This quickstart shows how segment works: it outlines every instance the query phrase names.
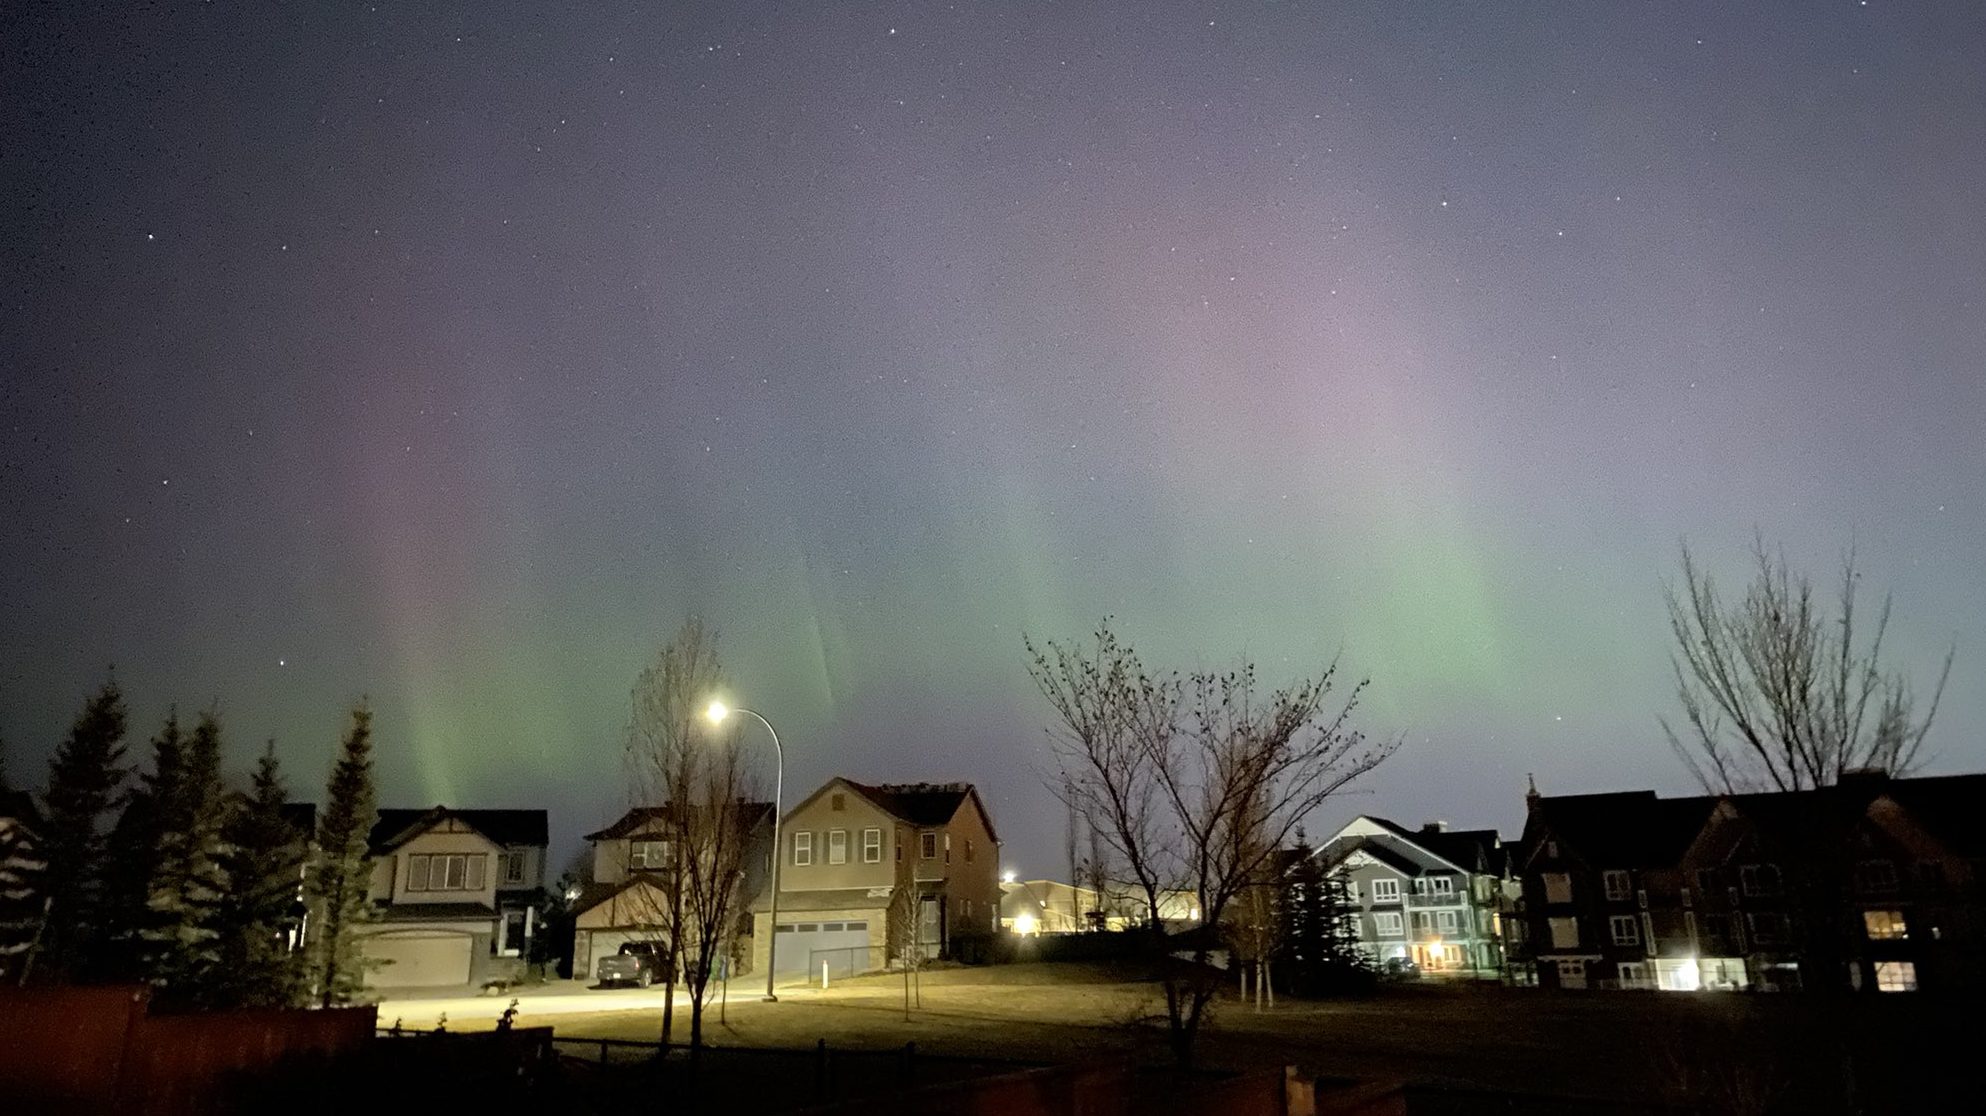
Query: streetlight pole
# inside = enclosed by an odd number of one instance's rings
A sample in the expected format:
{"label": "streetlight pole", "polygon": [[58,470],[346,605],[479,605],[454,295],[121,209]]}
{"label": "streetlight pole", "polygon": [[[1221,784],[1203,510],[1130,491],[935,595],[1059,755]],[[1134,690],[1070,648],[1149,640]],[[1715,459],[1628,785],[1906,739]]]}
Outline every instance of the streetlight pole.
{"label": "streetlight pole", "polygon": [[713,701],[706,714],[713,723],[721,723],[732,712],[750,715],[766,728],[774,746],[776,758],[774,810],[772,820],[772,862],[767,975],[764,1002],[778,1002],[774,987],[776,976],[777,923],[782,852],[780,841],[780,825],[783,789],[783,749],[776,731],[767,719],[755,711],[747,708],[730,708],[720,701]]}

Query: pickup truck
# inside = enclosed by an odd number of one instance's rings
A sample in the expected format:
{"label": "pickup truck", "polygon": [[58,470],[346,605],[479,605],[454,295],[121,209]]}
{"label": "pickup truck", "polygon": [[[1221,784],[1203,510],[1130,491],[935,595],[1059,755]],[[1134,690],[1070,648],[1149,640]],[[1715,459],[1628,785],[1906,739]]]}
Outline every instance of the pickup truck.
{"label": "pickup truck", "polygon": [[601,957],[597,963],[595,976],[598,984],[605,986],[626,984],[646,988],[663,977],[662,968],[665,963],[666,951],[661,943],[649,941],[630,941],[622,944],[616,954]]}

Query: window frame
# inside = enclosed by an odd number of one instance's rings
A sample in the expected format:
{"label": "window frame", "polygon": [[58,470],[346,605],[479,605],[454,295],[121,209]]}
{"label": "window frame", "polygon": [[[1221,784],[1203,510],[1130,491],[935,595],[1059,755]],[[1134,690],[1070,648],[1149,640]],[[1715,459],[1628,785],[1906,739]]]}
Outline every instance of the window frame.
{"label": "window frame", "polygon": [[1609,901],[1625,901],[1634,898],[1634,889],[1630,872],[1626,870],[1610,869],[1602,872],[1603,887],[1605,896]]}
{"label": "window frame", "polygon": [[878,827],[865,827],[862,832],[862,862],[866,864],[877,864],[882,862],[882,829]]}
{"label": "window frame", "polygon": [[919,860],[931,860],[936,859],[938,851],[937,839],[938,833],[932,830],[920,831],[919,840]]}
{"label": "window frame", "polygon": [[1372,880],[1372,899],[1373,903],[1392,902],[1399,902],[1401,898],[1400,880],[1388,877],[1380,877]]}
{"label": "window frame", "polygon": [[1896,941],[1907,940],[1909,936],[1909,924],[1906,912],[1900,909],[1888,908],[1866,909],[1862,913],[1865,938],[1870,941]]}
{"label": "window frame", "polygon": [[1611,915],[1608,921],[1610,942],[1617,946],[1632,946],[1641,944],[1641,920],[1635,915]]}
{"label": "window frame", "polygon": [[1382,911],[1373,913],[1374,920],[1375,938],[1405,938],[1405,924],[1401,913],[1396,911]]}
{"label": "window frame", "polygon": [[525,882],[527,858],[526,850],[505,850],[499,854],[497,875],[499,885],[520,885]]}
{"label": "window frame", "polygon": [[793,834],[790,861],[791,867],[808,867],[813,865],[813,832],[804,830],[796,830]]}

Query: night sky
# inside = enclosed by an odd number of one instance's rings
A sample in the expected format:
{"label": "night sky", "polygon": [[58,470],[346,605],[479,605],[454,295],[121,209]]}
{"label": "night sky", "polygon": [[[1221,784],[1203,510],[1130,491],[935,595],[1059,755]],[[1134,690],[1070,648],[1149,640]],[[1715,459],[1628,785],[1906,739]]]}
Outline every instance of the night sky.
{"label": "night sky", "polygon": [[1373,682],[1361,723],[1408,746],[1318,828],[1360,812],[1516,829],[1527,771],[1549,792],[1693,788],[1656,722],[1674,708],[1661,591],[1684,537],[1735,576],[1756,529],[1825,581],[1854,544],[1874,589],[1895,592],[1894,661],[1927,676],[1955,639],[1959,662],[1930,749],[1933,773],[1986,768],[1986,8],[1976,3],[777,3],[577,4],[9,4],[0,19],[0,722],[16,782],[28,781],[112,662],[143,739],[167,710],[219,703],[238,769],[272,735],[301,797],[318,796],[347,705],[371,697],[385,805],[546,806],[563,841],[616,815],[628,686],[689,612],[716,624],[740,701],[782,728],[795,798],[827,776],[977,781],[1021,872],[1060,875],[1062,815],[1041,786],[1047,709],[1026,678],[1021,636],[1079,637],[1105,615],[1154,663],[1190,668],[1252,655],[1272,681],[1342,661]]}

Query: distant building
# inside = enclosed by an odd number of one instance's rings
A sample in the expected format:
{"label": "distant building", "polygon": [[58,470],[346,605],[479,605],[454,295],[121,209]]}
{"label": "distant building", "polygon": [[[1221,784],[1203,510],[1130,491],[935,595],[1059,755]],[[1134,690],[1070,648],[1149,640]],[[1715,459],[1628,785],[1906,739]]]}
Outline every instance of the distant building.
{"label": "distant building", "polygon": [[1540,985],[1568,989],[1792,989],[1825,985],[1869,991],[1978,987],[1986,977],[1986,899],[1981,893],[1986,775],[1901,779],[1872,774],[1847,776],[1837,786],[1804,792],[1660,798],[1650,791],[1564,796],[1531,795],[1519,860],[1530,949]]}
{"label": "distant building", "polygon": [[1426,974],[1484,978],[1501,978],[1505,963],[1505,919],[1515,907],[1516,887],[1506,846],[1494,830],[1453,831],[1438,821],[1413,830],[1383,818],[1360,815],[1327,840],[1314,853],[1327,872],[1344,879],[1357,913],[1359,947],[1377,964],[1409,962]]}

